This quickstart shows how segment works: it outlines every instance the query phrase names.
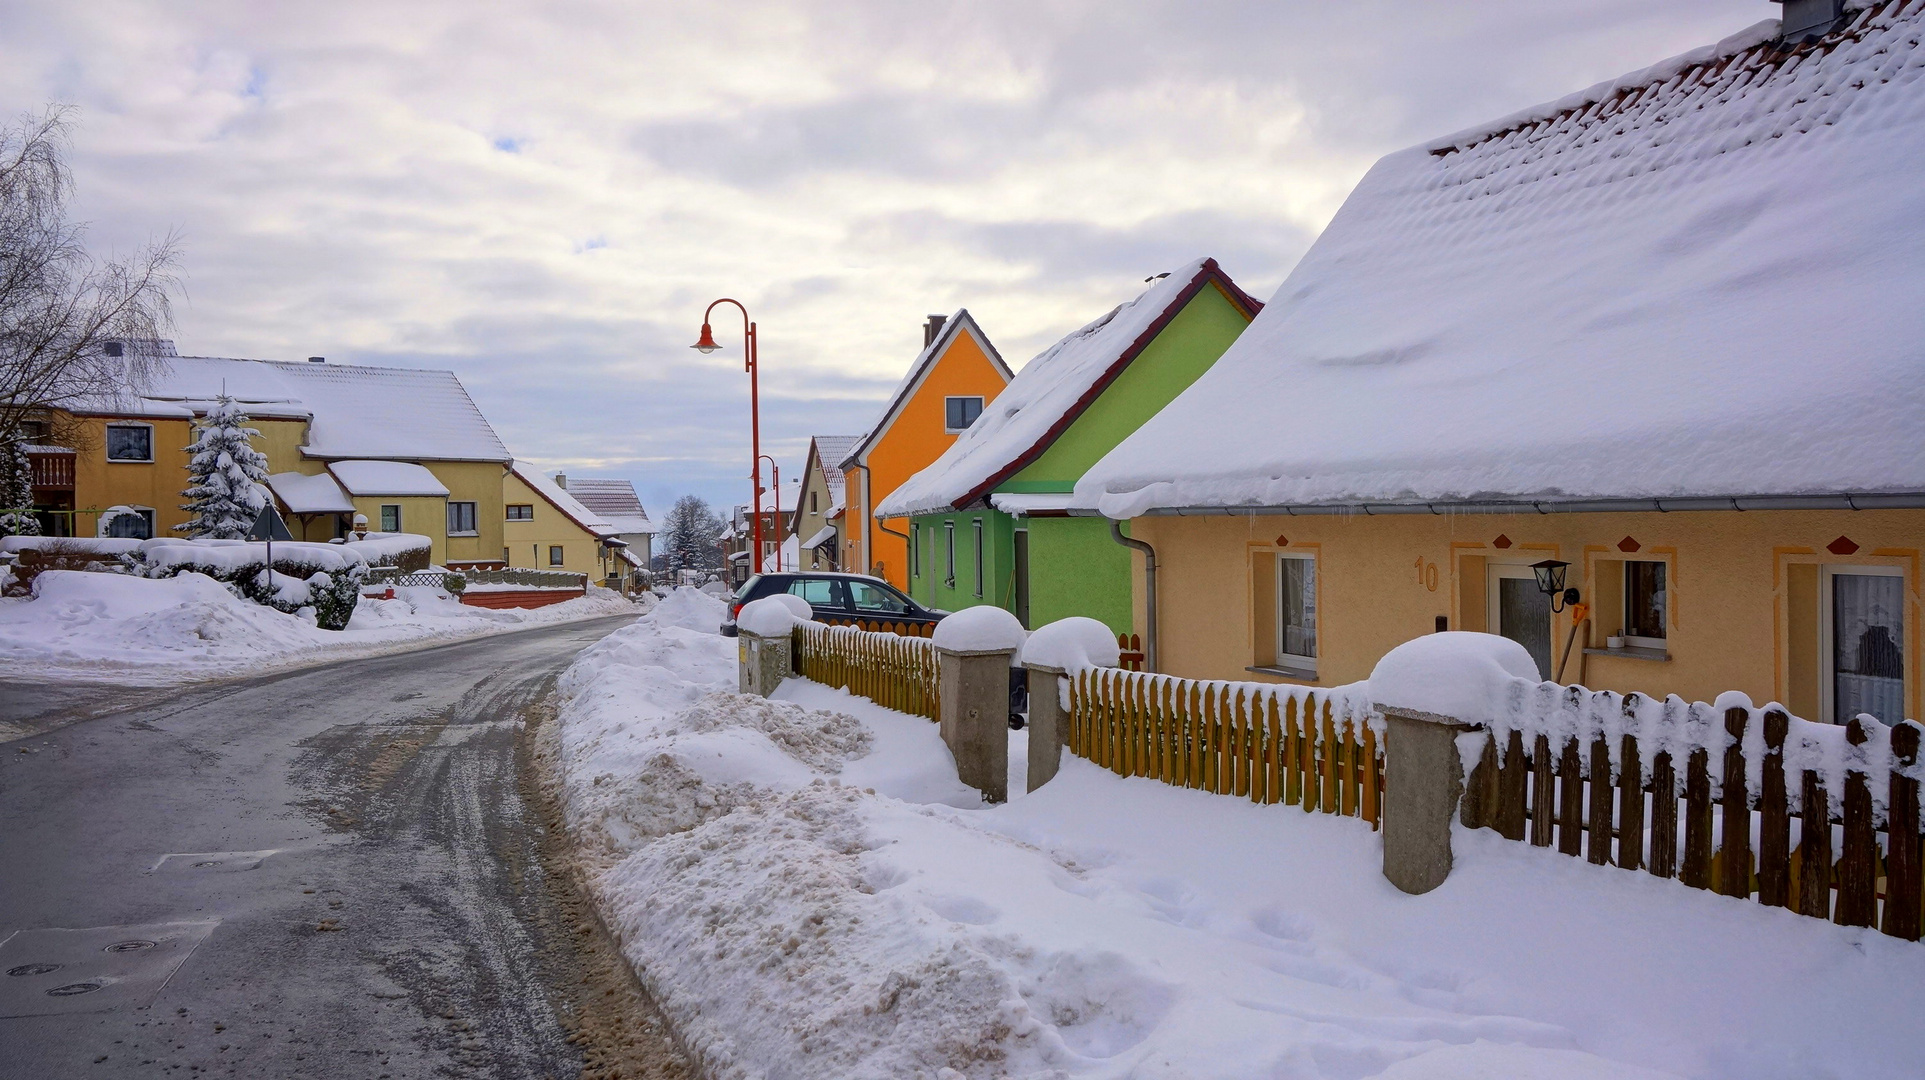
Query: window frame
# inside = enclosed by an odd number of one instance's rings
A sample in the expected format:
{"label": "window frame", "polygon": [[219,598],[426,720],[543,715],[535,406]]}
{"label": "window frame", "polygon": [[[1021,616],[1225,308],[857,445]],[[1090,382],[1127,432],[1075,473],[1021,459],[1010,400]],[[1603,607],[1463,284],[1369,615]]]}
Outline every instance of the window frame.
{"label": "window frame", "polygon": [[1315,650],[1320,629],[1318,615],[1321,584],[1318,552],[1281,550],[1276,552],[1275,581],[1272,616],[1275,621],[1275,644],[1272,665],[1279,670],[1315,679],[1320,671],[1319,656],[1286,652],[1287,639],[1284,606],[1284,563],[1291,560],[1310,563],[1313,579],[1309,591],[1309,626]]}
{"label": "window frame", "polygon": [[[518,521],[525,522],[534,520],[534,505],[530,504],[505,504],[505,521]],[[526,511],[526,514],[517,514],[517,511]]]}
{"label": "window frame", "polygon": [[[478,536],[478,502],[463,500],[450,500],[445,503],[447,522],[446,535],[452,537],[467,537]],[[467,507],[466,513],[460,516],[465,518],[468,528],[454,528],[457,523],[458,507]]]}
{"label": "window frame", "polygon": [[[151,423],[135,421],[116,421],[105,424],[106,437],[103,441],[103,454],[107,462],[115,464],[126,463],[155,463],[155,440],[154,427]],[[113,456],[113,430],[137,429],[145,431],[147,442],[147,456],[143,458],[119,457]]]}
{"label": "window frame", "polygon": [[909,575],[912,580],[922,577],[922,560],[920,556],[921,527],[919,523],[912,520],[910,528],[911,534],[909,557]]}
{"label": "window frame", "polygon": [[953,519],[945,519],[944,523],[945,545],[946,558],[945,562],[946,574],[945,587],[953,590],[956,586],[956,550],[955,523]]}
{"label": "window frame", "polygon": [[[959,434],[969,429],[982,414],[986,406],[986,398],[982,395],[947,395],[944,399],[945,434]],[[976,403],[975,415],[970,417],[961,427],[952,426],[950,422],[950,403],[972,401]]]}
{"label": "window frame", "polygon": [[548,548],[548,559],[547,566],[552,567],[558,567],[565,566],[565,545],[551,544]]}
{"label": "window frame", "polygon": [[[402,504],[379,504],[379,517],[382,533],[398,533],[402,531]],[[389,528],[388,511],[393,510],[393,528]]]}
{"label": "window frame", "polygon": [[[1845,721],[1837,716],[1837,672],[1835,666],[1835,602],[1833,582],[1836,575],[1887,576],[1901,579],[1901,595],[1909,596],[1910,584],[1904,566],[1872,563],[1819,563],[1818,615],[1819,701],[1822,722],[1829,724],[1841,724]],[[1901,700],[1908,700],[1914,674],[1910,669],[1908,649],[1900,648],[1901,663],[1907,665],[1902,677]]]}
{"label": "window frame", "polygon": [[[1625,646],[1668,652],[1668,634],[1671,617],[1671,592],[1674,586],[1672,570],[1668,560],[1660,559],[1637,559],[1627,558],[1621,560],[1620,575],[1620,636]],[[1632,563],[1650,563],[1661,567],[1664,578],[1664,591],[1666,598],[1664,608],[1664,624],[1665,637],[1653,637],[1642,635],[1633,635],[1623,631],[1631,625],[1629,608],[1632,594],[1630,584],[1631,573],[1629,568]]]}
{"label": "window frame", "polygon": [[982,517],[974,517],[972,521],[975,547],[974,554],[974,595],[978,598],[983,598],[985,594],[984,578],[985,574],[985,527]]}

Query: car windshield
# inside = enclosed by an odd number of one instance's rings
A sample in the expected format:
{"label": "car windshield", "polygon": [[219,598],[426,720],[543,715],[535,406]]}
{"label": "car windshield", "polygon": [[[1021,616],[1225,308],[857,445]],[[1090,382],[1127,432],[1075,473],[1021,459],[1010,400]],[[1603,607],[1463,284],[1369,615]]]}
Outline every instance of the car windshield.
{"label": "car windshield", "polygon": [[733,599],[741,600],[752,595],[757,585],[762,579],[763,575],[757,574],[750,577],[733,593]]}
{"label": "car windshield", "polygon": [[854,606],[857,610],[898,614],[906,613],[909,609],[908,601],[889,587],[878,582],[850,581],[849,586]]}

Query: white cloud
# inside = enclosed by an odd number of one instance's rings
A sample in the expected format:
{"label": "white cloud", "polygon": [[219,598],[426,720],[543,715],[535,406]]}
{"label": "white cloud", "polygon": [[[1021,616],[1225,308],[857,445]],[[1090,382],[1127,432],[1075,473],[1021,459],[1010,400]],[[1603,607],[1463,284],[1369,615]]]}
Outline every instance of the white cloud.
{"label": "white cloud", "polygon": [[1490,3],[1055,3],[728,5],[598,2],[278,5],[45,1],[11,6],[0,102],[16,113],[57,100],[81,105],[75,156],[80,205],[99,246],[125,248],[172,227],[184,232],[190,299],[179,308],[181,347],[198,353],[447,366],[459,372],[517,455],[577,474],[631,475],[657,504],[680,489],[740,500],[747,389],[737,361],[687,350],[707,300],[729,294],[749,302],[763,334],[765,433],[797,465],[808,434],[858,431],[919,346],[922,316],[968,305],[1014,363],[1128,295],[1148,274],[1212,253],[1254,293],[1268,295],[1376,155],[1568,91],[1720,37],[1777,11],[1760,0],[1496,0]]}

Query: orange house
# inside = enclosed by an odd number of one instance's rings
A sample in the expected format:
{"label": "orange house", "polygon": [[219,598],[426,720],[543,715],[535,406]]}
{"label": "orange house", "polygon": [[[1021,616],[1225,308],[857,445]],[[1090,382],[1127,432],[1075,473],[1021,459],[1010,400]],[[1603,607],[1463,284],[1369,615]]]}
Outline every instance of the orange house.
{"label": "orange house", "polygon": [[948,317],[930,315],[924,329],[925,344],[876,424],[856,444],[841,464],[846,476],[847,513],[842,564],[852,570],[863,569],[907,589],[908,518],[876,520],[871,510],[898,486],[942,455],[1013,378],[1012,372],[965,308]]}

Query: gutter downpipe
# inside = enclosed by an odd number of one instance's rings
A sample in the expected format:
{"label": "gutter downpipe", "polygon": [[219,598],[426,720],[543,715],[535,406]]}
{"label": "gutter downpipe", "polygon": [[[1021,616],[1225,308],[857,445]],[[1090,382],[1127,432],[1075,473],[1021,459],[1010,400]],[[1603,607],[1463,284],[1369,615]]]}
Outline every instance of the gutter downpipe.
{"label": "gutter downpipe", "polygon": [[1147,670],[1151,672],[1159,671],[1156,590],[1156,565],[1155,550],[1149,543],[1123,535],[1120,520],[1108,519],[1112,537],[1117,543],[1141,552],[1145,561],[1146,614],[1145,663]]}
{"label": "gutter downpipe", "polygon": [[[906,560],[904,567],[904,581],[910,585],[904,590],[909,593],[913,587],[909,573],[910,563],[913,558],[913,553],[909,550],[913,543],[911,537],[905,533],[901,533],[887,527],[881,515],[874,515],[874,526],[881,532],[896,536],[905,541]],[[871,559],[871,572],[873,572],[874,559]]]}

